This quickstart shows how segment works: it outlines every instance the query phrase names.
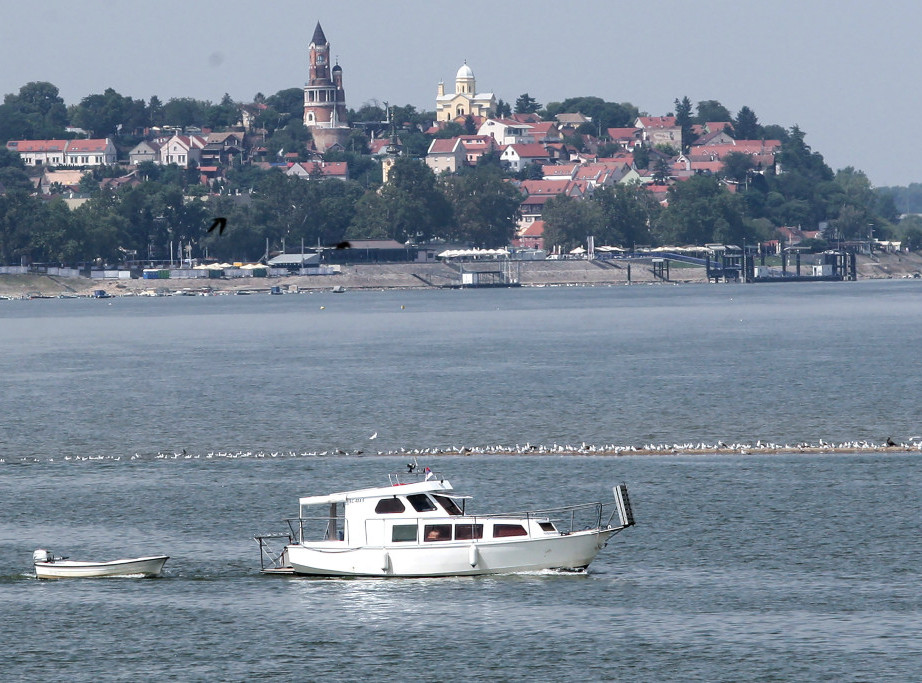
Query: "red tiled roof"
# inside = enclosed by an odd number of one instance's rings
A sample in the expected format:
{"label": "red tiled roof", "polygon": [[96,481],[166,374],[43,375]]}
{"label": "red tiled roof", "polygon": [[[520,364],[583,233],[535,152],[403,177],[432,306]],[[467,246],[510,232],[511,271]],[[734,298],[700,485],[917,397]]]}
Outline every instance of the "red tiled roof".
{"label": "red tiled roof", "polygon": [[549,156],[547,148],[543,144],[535,143],[527,143],[523,144],[515,144],[508,146],[513,148],[520,158],[545,158]]}
{"label": "red tiled roof", "polygon": [[519,234],[520,237],[542,237],[543,235],[545,225],[543,220],[536,220],[531,223],[523,230]]}
{"label": "red tiled roof", "polygon": [[676,116],[670,116],[654,117],[650,116],[642,116],[637,119],[642,128],[672,128],[676,127]]}
{"label": "red tiled roof", "polygon": [[9,150],[24,153],[58,151],[64,151],[69,140],[10,140],[6,145]]}

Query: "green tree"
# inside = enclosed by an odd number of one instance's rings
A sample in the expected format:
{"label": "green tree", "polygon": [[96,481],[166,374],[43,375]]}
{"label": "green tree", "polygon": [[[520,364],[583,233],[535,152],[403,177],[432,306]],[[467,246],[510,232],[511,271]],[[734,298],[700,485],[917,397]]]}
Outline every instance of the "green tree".
{"label": "green tree", "polygon": [[636,167],[640,169],[646,169],[649,167],[650,159],[650,150],[645,144],[639,144],[633,148],[633,160]]}
{"label": "green tree", "polygon": [[599,205],[594,202],[578,199],[561,194],[547,200],[542,213],[544,224],[544,244],[548,250],[558,247],[563,251],[568,252],[577,247],[585,244],[587,237],[601,234],[605,226],[605,219]]}
{"label": "green tree", "polygon": [[265,103],[278,112],[286,114],[293,119],[303,120],[304,108],[304,90],[301,88],[288,88],[279,91],[265,99]]}
{"label": "green tree", "polygon": [[581,113],[591,118],[597,132],[612,127],[626,127],[632,124],[639,115],[639,111],[630,103],[617,103],[607,102],[597,97],[578,97],[565,100],[561,103],[555,102],[547,104],[544,119],[552,119],[561,113]]}
{"label": "green tree", "polygon": [[171,98],[163,107],[163,118],[166,125],[185,127],[195,126],[200,127],[204,126],[207,120],[207,112],[211,104],[208,102],[186,97],[187,98]]}
{"label": "green tree", "polygon": [[898,233],[902,242],[902,247],[915,251],[922,249],[922,217],[915,215],[909,215],[902,219],[898,226]]}
{"label": "green tree", "polygon": [[514,236],[519,209],[523,196],[513,184],[505,180],[500,169],[493,164],[480,165],[468,172],[450,177],[445,180],[446,196],[452,207],[455,223],[448,235],[450,239],[483,248],[497,248],[507,246]]}
{"label": "green tree", "polygon": [[12,139],[45,139],[60,138],[64,136],[64,128],[67,124],[67,110],[56,86],[47,82],[37,81],[28,83],[21,87],[18,94],[7,94],[0,108],[0,140],[4,141]]}
{"label": "green tree", "polygon": [[724,157],[722,166],[721,175],[726,178],[741,184],[745,183],[754,167],[751,156],[740,152],[731,152]]}
{"label": "green tree", "polygon": [[686,95],[681,101],[676,98],[674,102],[675,110],[676,123],[681,129],[681,143],[682,151],[686,151],[690,145],[694,142],[695,136],[693,130],[692,103]]}
{"label": "green tree", "polygon": [[241,117],[238,104],[234,102],[228,93],[225,93],[220,103],[216,105],[209,106],[206,111],[206,125],[211,128],[216,129],[223,129],[234,126],[239,122]]}
{"label": "green tree", "polygon": [[736,118],[733,122],[733,134],[736,139],[743,140],[755,140],[760,139],[761,133],[760,128],[756,114],[748,106],[743,106],[737,114]]}
{"label": "green tree", "polygon": [[512,110],[508,102],[507,102],[502,99],[498,99],[495,111],[495,116],[499,118],[507,118],[511,116]]}
{"label": "green tree", "polygon": [[529,114],[534,113],[541,109],[541,105],[535,98],[531,97],[528,93],[524,93],[517,98],[514,107],[514,113],[519,114]]}
{"label": "green tree", "polygon": [[603,219],[603,226],[597,234],[596,243],[633,248],[637,244],[648,244],[652,242],[650,227],[655,223],[661,208],[655,197],[644,186],[637,184],[624,185],[620,184],[614,186],[598,188],[591,198],[600,208]]}
{"label": "green tree", "polygon": [[670,187],[668,207],[662,213],[654,234],[662,244],[702,244],[710,242],[718,242],[738,244],[746,239],[746,227],[744,221],[745,206],[740,197],[726,191],[715,177],[698,175]]}
{"label": "green tree", "polygon": [[95,137],[100,138],[117,136],[123,129],[127,132],[146,127],[150,122],[149,111],[143,100],[137,100],[121,95],[111,88],[107,88],[103,94],[94,94],[83,98],[79,104],[71,107],[69,111],[71,124],[89,131]]}
{"label": "green tree", "polygon": [[426,242],[435,236],[443,234],[453,224],[452,209],[431,169],[418,161],[405,157],[398,157],[390,173],[389,181],[380,188],[380,202],[372,199],[361,201],[348,233],[356,238],[379,233],[383,229],[388,237],[403,243],[409,241]]}
{"label": "green tree", "polygon": [[733,118],[729,110],[716,100],[705,100],[697,103],[695,122],[702,125],[709,122],[732,122]]}
{"label": "green tree", "polygon": [[160,99],[155,95],[150,97],[147,108],[149,121],[151,126],[160,126],[165,125],[163,105]]}

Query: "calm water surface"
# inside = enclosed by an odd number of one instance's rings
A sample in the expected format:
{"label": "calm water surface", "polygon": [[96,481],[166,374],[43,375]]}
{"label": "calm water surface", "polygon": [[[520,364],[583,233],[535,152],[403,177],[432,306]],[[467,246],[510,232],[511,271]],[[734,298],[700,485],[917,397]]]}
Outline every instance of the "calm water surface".
{"label": "calm water surface", "polygon": [[[448,580],[310,580],[260,576],[253,534],[278,529],[278,519],[295,514],[297,496],[377,484],[404,460],[374,455],[379,450],[507,443],[602,443],[909,438],[920,433],[917,370],[922,288],[916,281],[825,285],[654,287],[446,292],[373,292],[336,295],[0,302],[1,459],[0,466],[0,671],[5,681],[54,676],[75,680],[362,680],[380,676],[405,680],[893,680],[918,680],[922,662],[919,568],[920,467],[917,453],[838,456],[440,457],[431,460],[462,491],[474,494],[476,511],[558,505],[610,497],[611,484],[627,481],[639,525],[615,537],[585,576],[534,575]],[[162,552],[172,555],[162,579],[40,582],[29,576],[31,551],[40,546],[75,557],[101,558]],[[362,456],[300,456],[339,448]],[[188,457],[155,457],[185,449]]]}

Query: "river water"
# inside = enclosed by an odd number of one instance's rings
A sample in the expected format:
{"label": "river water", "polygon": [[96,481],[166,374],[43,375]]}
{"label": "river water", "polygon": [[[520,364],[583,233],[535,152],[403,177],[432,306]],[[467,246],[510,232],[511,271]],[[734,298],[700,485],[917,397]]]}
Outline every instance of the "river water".
{"label": "river water", "polygon": [[[922,493],[917,450],[845,455],[417,456],[474,497],[475,512],[554,506],[609,498],[611,484],[627,481],[638,525],[616,536],[584,575],[534,575],[438,580],[315,580],[261,576],[254,534],[279,529],[278,519],[296,514],[298,496],[376,485],[408,458],[378,452],[491,445],[861,441],[909,440],[920,432],[917,356],[922,328],[922,282],[886,282],[391,292],[272,296],[0,302],[0,624],[0,671],[6,681],[58,676],[73,680],[361,680],[381,676],[403,680],[917,680],[922,666],[919,515]],[[79,559],[163,553],[171,555],[163,579],[40,582],[31,577],[30,554],[38,546]]]}

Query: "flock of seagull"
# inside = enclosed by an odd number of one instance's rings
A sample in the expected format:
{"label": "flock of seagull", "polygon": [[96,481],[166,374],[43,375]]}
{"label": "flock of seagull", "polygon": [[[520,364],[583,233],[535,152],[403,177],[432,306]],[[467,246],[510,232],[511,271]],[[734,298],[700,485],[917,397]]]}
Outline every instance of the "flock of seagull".
{"label": "flock of seagull", "polygon": [[[881,444],[865,440],[830,442],[821,439],[816,442],[778,443],[758,440],[754,443],[726,443],[720,440],[715,444],[700,442],[689,442],[666,444],[619,445],[615,444],[595,445],[586,443],[541,445],[527,444],[479,446],[439,447],[368,452],[362,449],[346,450],[339,448],[320,451],[263,451],[259,450],[211,451],[204,453],[189,453],[184,449],[180,451],[164,451],[153,454],[135,453],[129,456],[88,455],[58,457],[58,461],[68,462],[138,460],[168,460],[325,457],[372,455],[381,456],[401,456],[546,455],[570,456],[589,455],[615,456],[644,455],[767,454],[896,452],[922,451],[922,436],[913,436],[908,442],[898,443],[889,438]],[[0,457],[0,464],[19,462],[55,462],[55,457],[45,458],[26,456],[14,459]]]}

